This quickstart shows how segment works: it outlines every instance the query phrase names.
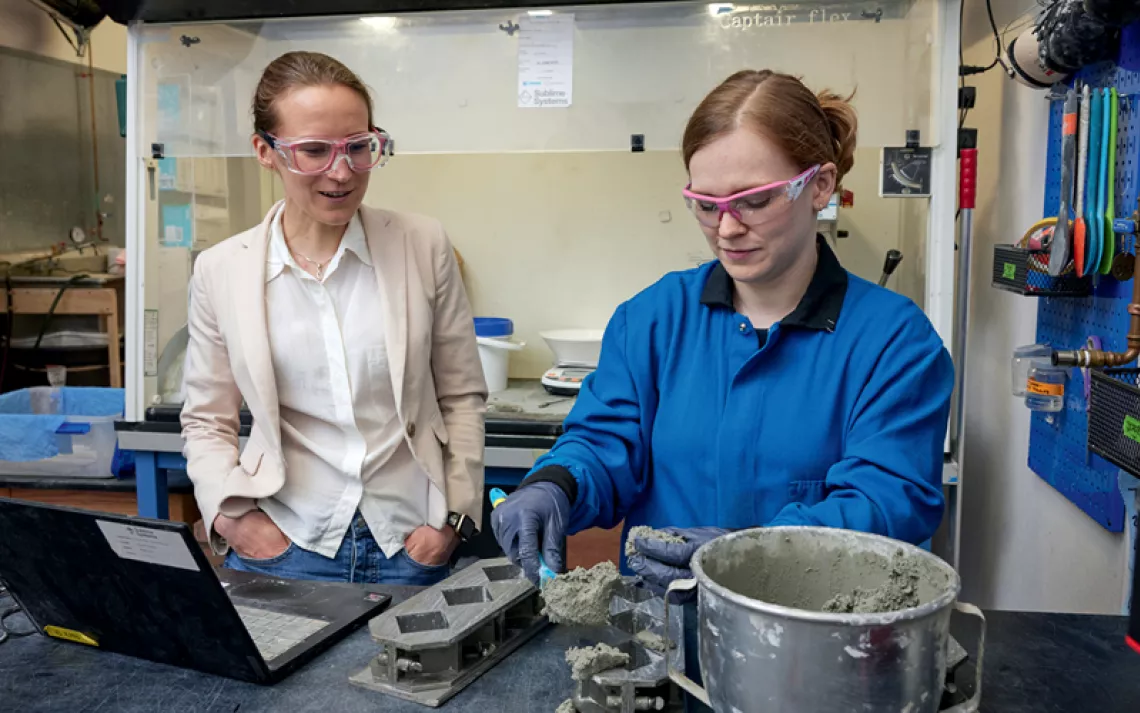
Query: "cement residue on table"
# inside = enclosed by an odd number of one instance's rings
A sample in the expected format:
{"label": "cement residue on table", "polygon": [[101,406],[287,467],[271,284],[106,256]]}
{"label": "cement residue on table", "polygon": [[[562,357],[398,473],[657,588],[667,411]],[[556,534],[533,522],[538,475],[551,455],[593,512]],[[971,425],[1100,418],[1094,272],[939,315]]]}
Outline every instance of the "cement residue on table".
{"label": "cement residue on table", "polygon": [[662,541],[667,543],[682,544],[686,542],[685,538],[658,530],[652,528],[647,526],[635,526],[630,529],[625,545],[625,553],[627,557],[633,556],[637,551],[635,544],[635,539],[639,537],[645,539],[653,539]]}
{"label": "cement residue on table", "polygon": [[577,710],[572,699],[567,699],[561,703],[556,710],[555,713],[577,713]]}
{"label": "cement residue on table", "polygon": [[489,394],[486,417],[491,420],[498,419],[561,422],[565,420],[575,402],[575,398],[555,396],[546,392],[538,380],[511,380],[506,390]]}
{"label": "cement residue on table", "polygon": [[558,575],[543,586],[541,594],[544,601],[543,612],[552,623],[586,626],[601,626],[608,623],[610,599],[621,582],[621,576],[614,563],[607,561],[588,569],[579,567],[569,572]]}
{"label": "cement residue on table", "polygon": [[599,643],[594,646],[568,649],[566,653],[566,661],[570,664],[572,677],[577,680],[589,680],[594,674],[614,668],[628,665],[630,661],[630,656],[622,651],[604,643]]}
{"label": "cement residue on table", "polygon": [[887,612],[911,608],[921,604],[918,589],[921,573],[916,561],[905,557],[903,552],[899,551],[891,563],[887,580],[877,586],[868,588],[857,587],[849,593],[838,593],[823,604],[823,611],[834,613],[857,613],[861,614]]}

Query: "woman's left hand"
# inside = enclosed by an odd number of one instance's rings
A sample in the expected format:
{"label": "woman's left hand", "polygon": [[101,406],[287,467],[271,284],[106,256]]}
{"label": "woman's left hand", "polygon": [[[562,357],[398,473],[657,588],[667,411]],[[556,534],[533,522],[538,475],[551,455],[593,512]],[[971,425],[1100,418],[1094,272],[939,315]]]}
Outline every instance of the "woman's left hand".
{"label": "woman's left hand", "polygon": [[446,526],[442,529],[437,529],[428,525],[422,525],[409,534],[405,540],[404,546],[407,553],[414,561],[427,566],[438,566],[447,562],[459,543],[459,537],[451,527]]}
{"label": "woman's left hand", "polygon": [[682,538],[684,542],[666,542],[660,539],[643,537],[635,537],[632,544],[635,552],[627,558],[628,565],[643,581],[651,589],[662,594],[673,580],[692,578],[689,562],[696,550],[706,543],[730,531],[725,529],[712,527],[697,527],[695,528],[663,528],[660,532]]}

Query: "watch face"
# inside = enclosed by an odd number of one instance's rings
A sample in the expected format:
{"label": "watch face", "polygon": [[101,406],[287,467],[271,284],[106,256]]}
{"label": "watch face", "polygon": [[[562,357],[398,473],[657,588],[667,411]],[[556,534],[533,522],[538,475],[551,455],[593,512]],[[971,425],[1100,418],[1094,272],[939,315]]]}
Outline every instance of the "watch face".
{"label": "watch face", "polygon": [[472,536],[476,530],[473,520],[469,517],[453,513],[448,518],[450,526],[454,529],[461,540],[466,540]]}

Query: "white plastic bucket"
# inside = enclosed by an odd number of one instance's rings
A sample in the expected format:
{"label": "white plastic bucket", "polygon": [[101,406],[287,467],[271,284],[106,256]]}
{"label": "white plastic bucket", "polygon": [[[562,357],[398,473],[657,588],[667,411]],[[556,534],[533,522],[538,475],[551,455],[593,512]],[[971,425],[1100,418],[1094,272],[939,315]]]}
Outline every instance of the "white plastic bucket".
{"label": "white plastic bucket", "polygon": [[524,345],[511,342],[506,337],[477,337],[478,349],[482,366],[489,392],[493,393],[505,390],[508,384],[509,358],[510,352],[521,350]]}
{"label": "white plastic bucket", "polygon": [[510,342],[513,331],[513,324],[510,319],[491,317],[475,317],[476,340],[481,363],[488,389],[492,393],[505,390],[508,384],[509,362],[510,351],[520,351],[525,344]]}

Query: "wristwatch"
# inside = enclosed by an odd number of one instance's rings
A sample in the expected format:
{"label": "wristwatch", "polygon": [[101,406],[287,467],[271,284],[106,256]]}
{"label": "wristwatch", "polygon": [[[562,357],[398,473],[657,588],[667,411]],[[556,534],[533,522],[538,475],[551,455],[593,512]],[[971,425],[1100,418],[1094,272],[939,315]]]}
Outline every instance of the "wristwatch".
{"label": "wristwatch", "polygon": [[451,512],[448,515],[447,522],[456,532],[461,542],[466,542],[478,532],[474,522],[468,515]]}

